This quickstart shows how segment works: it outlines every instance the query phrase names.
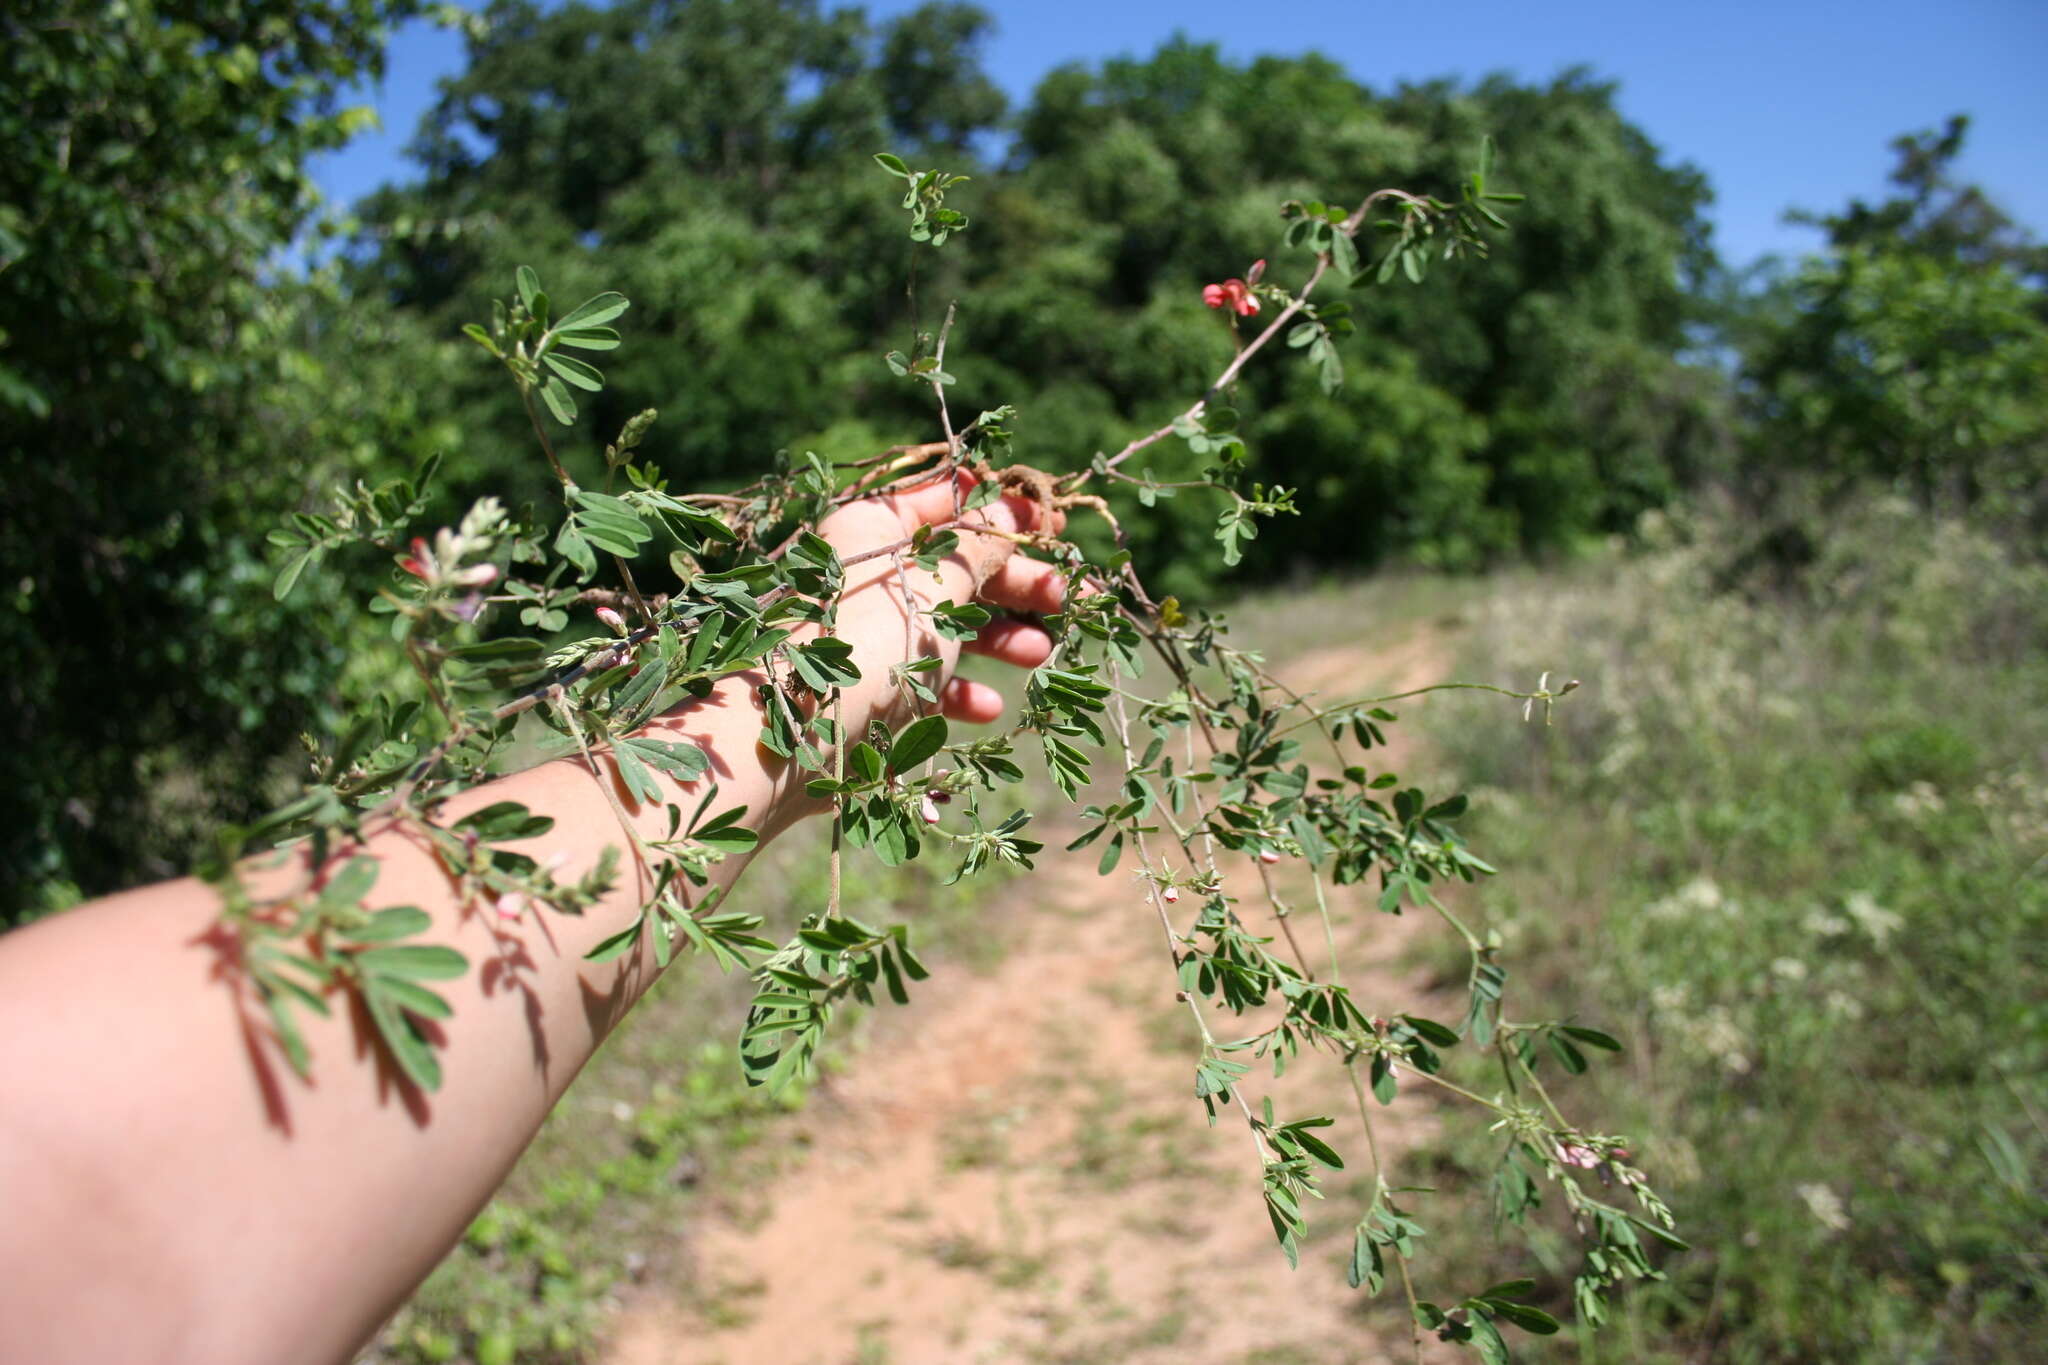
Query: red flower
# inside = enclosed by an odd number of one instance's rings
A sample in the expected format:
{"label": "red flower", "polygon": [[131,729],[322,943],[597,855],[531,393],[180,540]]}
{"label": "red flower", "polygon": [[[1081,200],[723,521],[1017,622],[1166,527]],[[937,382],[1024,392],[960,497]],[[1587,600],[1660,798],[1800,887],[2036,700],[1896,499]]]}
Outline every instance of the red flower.
{"label": "red flower", "polygon": [[406,571],[422,578],[428,578],[432,575],[433,558],[427,543],[423,538],[416,537],[411,541],[412,555],[403,557],[399,561],[399,566]]}
{"label": "red flower", "polygon": [[1259,311],[1260,303],[1243,279],[1233,278],[1219,284],[1209,284],[1203,288],[1203,301],[1212,309],[1221,308],[1227,305],[1240,315],[1248,316]]}

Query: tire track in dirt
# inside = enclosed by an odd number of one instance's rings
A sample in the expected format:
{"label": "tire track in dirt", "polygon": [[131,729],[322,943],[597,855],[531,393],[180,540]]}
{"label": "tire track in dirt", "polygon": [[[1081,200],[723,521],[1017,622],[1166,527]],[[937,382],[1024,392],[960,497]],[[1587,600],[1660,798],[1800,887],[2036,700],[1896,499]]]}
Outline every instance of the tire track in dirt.
{"label": "tire track in dirt", "polygon": [[[1407,1348],[1398,1308],[1365,1317],[1341,1270],[1366,1176],[1365,1148],[1343,1071],[1324,1056],[1301,1058],[1276,1090],[1280,1118],[1333,1114],[1352,1170],[1332,1174],[1299,1271],[1289,1271],[1261,1207],[1259,1167],[1241,1119],[1231,1110],[1206,1127],[1190,1086],[1197,1044],[1175,988],[1158,919],[1128,874],[1097,878],[1082,857],[1053,855],[1005,889],[990,926],[1009,946],[991,976],[942,972],[905,1007],[876,1017],[864,1057],[824,1083],[772,1143],[807,1142],[808,1153],[772,1182],[765,1212],[710,1205],[677,1254],[627,1300],[603,1359],[610,1365],[944,1365],[971,1362],[1241,1362],[1278,1365],[1381,1360]],[[1424,982],[1394,967],[1418,919],[1380,916],[1361,888],[1341,888],[1331,902],[1349,982],[1364,1008],[1424,1005]],[[1425,635],[1379,657],[1356,649],[1321,649],[1283,672],[1291,687],[1338,697],[1377,675],[1397,690],[1441,678],[1442,644]],[[1434,1120],[1423,1096],[1374,1111],[1383,1154],[1397,1156]],[[1211,1021],[1222,1037],[1254,1031],[1224,1017]],[[1270,1088],[1262,1065],[1248,1077],[1254,1098]],[[1247,865],[1224,869],[1235,881],[1253,876]]]}

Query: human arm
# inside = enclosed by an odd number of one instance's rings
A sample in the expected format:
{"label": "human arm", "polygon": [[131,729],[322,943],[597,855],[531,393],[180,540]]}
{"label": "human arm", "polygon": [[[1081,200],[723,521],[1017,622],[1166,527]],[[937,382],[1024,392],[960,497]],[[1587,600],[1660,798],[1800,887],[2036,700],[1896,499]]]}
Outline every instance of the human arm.
{"label": "human arm", "polygon": [[[346,1359],[433,1266],[501,1181],[586,1059],[659,973],[645,949],[599,966],[583,955],[630,922],[645,894],[628,862],[614,891],[581,914],[492,924],[462,902],[434,854],[400,827],[374,831],[365,849],[381,862],[374,903],[419,905],[434,921],[426,940],[456,947],[482,966],[445,989],[454,1014],[439,1025],[443,1085],[430,1095],[407,1086],[376,1049],[368,1021],[344,1008],[306,1028],[314,1079],[303,1086],[265,1062],[264,1040],[232,988],[232,942],[216,932],[220,902],[214,888],[189,878],[106,898],[0,939],[0,1212],[0,1358],[43,1361],[192,1360],[212,1362]],[[947,713],[966,720],[992,720],[1002,707],[993,690],[950,677],[958,649],[906,615],[902,593],[1042,611],[1057,607],[1059,576],[1047,565],[1013,555],[1006,535],[967,532],[935,582],[914,568],[901,577],[886,555],[851,564],[837,622],[863,676],[840,700],[849,732],[906,717],[888,681],[889,666],[927,652],[941,656]],[[567,856],[559,876],[572,880],[622,837],[613,798],[649,838],[666,830],[661,805],[638,806],[601,757],[610,800],[581,760],[561,760],[463,792],[435,812],[444,825],[496,801],[517,801],[555,824],[522,847],[538,859]],[[765,842],[814,810],[797,774],[754,743],[762,723],[752,677],[735,676],[651,726],[706,750],[723,809],[744,805]],[[962,486],[944,483],[844,506],[819,528],[846,560],[898,541],[917,525],[951,519]],[[1030,625],[1000,619],[983,632],[982,650],[1026,666],[1044,659],[1050,641]],[[996,532],[1030,530],[1037,508],[1008,498],[986,511]],[[750,859],[742,855],[711,868],[714,885],[729,885]],[[687,810],[702,787],[659,779]]]}

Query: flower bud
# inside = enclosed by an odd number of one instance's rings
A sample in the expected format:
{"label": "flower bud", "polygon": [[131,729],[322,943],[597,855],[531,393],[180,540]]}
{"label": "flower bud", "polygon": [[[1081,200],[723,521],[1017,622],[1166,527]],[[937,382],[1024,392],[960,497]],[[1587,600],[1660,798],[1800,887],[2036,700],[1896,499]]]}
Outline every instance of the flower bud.
{"label": "flower bud", "polygon": [[450,581],[459,586],[479,588],[493,583],[499,577],[499,570],[495,564],[483,563],[462,570],[451,576]]}
{"label": "flower bud", "polygon": [[927,794],[920,803],[920,816],[924,823],[931,825],[937,825],[942,818],[937,804],[932,795]]}
{"label": "flower bud", "polygon": [[1563,1163],[1589,1170],[1599,1164],[1600,1158],[1594,1150],[1581,1144],[1565,1143],[1558,1146],[1558,1156]]}
{"label": "flower bud", "polygon": [[626,624],[620,613],[611,607],[598,607],[595,613],[599,621],[611,629],[615,633],[621,635],[626,634]]}
{"label": "flower bud", "polygon": [[1161,888],[1160,895],[1162,900],[1168,904],[1176,903],[1180,897],[1179,889],[1171,884]]}
{"label": "flower bud", "polygon": [[1245,279],[1248,284],[1257,284],[1262,277],[1266,266],[1266,260],[1262,258],[1255,261],[1247,272]]}
{"label": "flower bud", "polygon": [[1278,864],[1281,860],[1281,855],[1278,851],[1271,849],[1262,849],[1257,856],[1259,862],[1268,866]]}

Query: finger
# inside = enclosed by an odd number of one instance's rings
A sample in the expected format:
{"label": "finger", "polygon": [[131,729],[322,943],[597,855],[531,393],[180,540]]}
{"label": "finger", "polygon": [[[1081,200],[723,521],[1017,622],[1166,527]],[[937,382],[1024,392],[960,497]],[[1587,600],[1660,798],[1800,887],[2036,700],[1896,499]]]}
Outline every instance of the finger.
{"label": "finger", "polygon": [[1018,667],[1033,668],[1050,658],[1054,645],[1048,632],[1034,623],[1008,618],[998,618],[981,627],[974,639],[963,645],[964,651],[983,655]]}
{"label": "finger", "polygon": [[941,693],[941,709],[948,718],[968,723],[985,724],[1001,718],[1007,708],[1004,699],[994,688],[976,681],[956,677],[948,681]]}
{"label": "finger", "polygon": [[1014,555],[1004,562],[983,584],[980,598],[990,604],[1015,610],[1047,614],[1059,611],[1064,603],[1065,579],[1056,566],[1020,555]]}
{"label": "finger", "polygon": [[972,512],[965,511],[965,504],[980,482],[973,470],[961,467],[955,469],[950,479],[942,474],[921,485],[889,493],[887,500],[906,516],[906,527],[964,519],[983,521],[1007,531],[1020,532],[1034,529],[1039,519],[1037,503],[1013,493],[1006,494],[987,505]]}

